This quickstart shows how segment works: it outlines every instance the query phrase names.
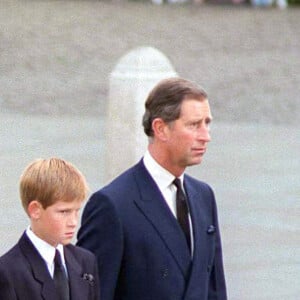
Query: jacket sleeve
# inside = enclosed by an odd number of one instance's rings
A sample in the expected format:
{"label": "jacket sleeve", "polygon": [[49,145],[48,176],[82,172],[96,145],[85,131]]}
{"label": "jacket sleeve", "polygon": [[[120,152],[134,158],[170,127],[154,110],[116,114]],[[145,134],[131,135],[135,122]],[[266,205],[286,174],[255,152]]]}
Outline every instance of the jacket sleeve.
{"label": "jacket sleeve", "polygon": [[117,215],[115,208],[108,198],[107,196],[98,191],[91,196],[84,209],[82,216],[81,226],[78,232],[77,240],[77,246],[85,248],[89,250],[95,254],[97,259],[99,273],[100,287],[100,296],[101,300],[113,300],[122,258],[123,246],[123,238],[121,224]]}

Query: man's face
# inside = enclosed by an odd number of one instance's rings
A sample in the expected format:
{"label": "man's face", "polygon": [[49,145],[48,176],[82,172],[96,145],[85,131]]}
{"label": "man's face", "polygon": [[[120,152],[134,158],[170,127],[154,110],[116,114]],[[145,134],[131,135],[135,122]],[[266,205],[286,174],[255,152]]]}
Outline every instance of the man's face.
{"label": "man's face", "polygon": [[201,101],[193,99],[183,100],[181,108],[181,113],[179,119],[176,120],[167,125],[168,129],[168,136],[166,144],[167,147],[169,167],[174,169],[176,173],[182,173],[187,166],[195,165],[201,163],[203,157],[206,151],[207,145],[211,138],[209,132],[209,123],[211,122],[212,118],[208,100]]}
{"label": "man's face", "polygon": [[60,243],[64,245],[70,243],[75,233],[76,228],[78,223],[79,213],[81,206],[81,201],[76,201],[76,200],[72,202],[58,201],[44,209],[39,202],[38,204],[38,217],[34,224],[34,228],[32,228],[36,235],[48,243],[55,247]]}

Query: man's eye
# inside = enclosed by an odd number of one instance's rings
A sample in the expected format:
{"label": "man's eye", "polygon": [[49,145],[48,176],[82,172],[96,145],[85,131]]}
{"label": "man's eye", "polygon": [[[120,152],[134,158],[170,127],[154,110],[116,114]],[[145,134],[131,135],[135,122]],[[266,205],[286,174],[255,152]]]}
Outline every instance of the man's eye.
{"label": "man's eye", "polygon": [[198,122],[195,122],[190,124],[190,128],[194,128],[192,129],[197,128],[198,128],[199,124]]}

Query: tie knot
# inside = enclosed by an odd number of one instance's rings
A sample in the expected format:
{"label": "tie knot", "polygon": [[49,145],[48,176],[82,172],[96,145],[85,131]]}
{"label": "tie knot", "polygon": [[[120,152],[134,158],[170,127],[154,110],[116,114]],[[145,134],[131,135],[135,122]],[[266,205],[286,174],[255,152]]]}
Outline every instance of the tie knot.
{"label": "tie knot", "polygon": [[60,253],[56,248],[55,253],[54,261],[55,265],[61,267],[62,265],[62,261]]}
{"label": "tie knot", "polygon": [[179,178],[175,178],[173,182],[173,183],[176,187],[177,189],[182,190],[182,187],[181,182]]}

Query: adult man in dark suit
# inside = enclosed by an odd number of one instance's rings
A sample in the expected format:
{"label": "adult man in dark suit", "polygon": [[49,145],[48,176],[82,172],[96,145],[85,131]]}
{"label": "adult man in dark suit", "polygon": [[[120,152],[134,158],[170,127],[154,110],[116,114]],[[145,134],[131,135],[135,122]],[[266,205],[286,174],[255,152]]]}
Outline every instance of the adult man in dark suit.
{"label": "adult man in dark suit", "polygon": [[98,260],[102,300],[223,300],[227,300],[223,266],[220,233],[218,223],[216,205],[212,189],[206,184],[184,174],[186,167],[200,163],[210,140],[209,127],[212,118],[206,92],[192,82],[179,78],[171,78],[162,81],[151,91],[146,101],[143,122],[144,130],[149,139],[148,149],[142,160],[114,180],[107,186],[93,194],[85,207],[82,218],[82,224],[78,234],[78,245],[85,247],[95,253]]}
{"label": "adult man in dark suit", "polygon": [[69,244],[75,232],[81,205],[86,196],[87,188],[85,178],[78,169],[69,162],[56,158],[38,159],[31,163],[24,171],[20,180],[20,194],[23,206],[30,219],[30,225],[25,231],[15,246],[0,258],[0,300],[17,300],[21,299],[28,300],[99,300],[99,289],[98,272],[96,258],[91,252]]}

